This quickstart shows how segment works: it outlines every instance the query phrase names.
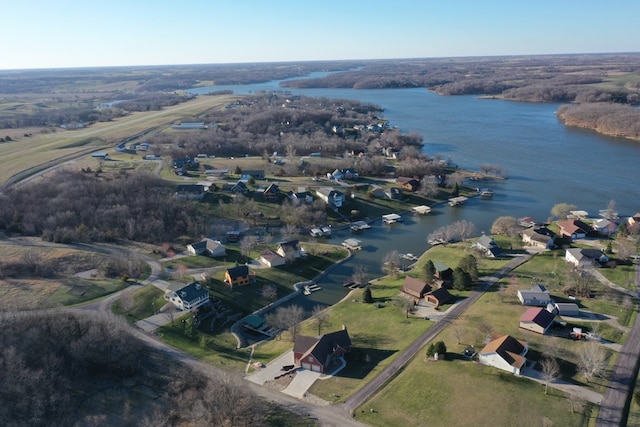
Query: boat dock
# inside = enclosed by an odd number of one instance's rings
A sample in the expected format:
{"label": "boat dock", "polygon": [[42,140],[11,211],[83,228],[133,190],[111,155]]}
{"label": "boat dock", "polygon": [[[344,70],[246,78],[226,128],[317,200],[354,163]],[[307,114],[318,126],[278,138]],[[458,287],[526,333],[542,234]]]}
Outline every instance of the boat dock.
{"label": "boat dock", "polygon": [[411,207],[411,212],[421,215],[424,215],[430,213],[432,209],[431,208],[431,207],[424,205],[419,205],[421,206],[416,206],[412,208]]}
{"label": "boat dock", "polygon": [[351,224],[350,228],[352,232],[359,232],[366,229],[370,229],[371,225],[364,221],[356,221]]}
{"label": "boat dock", "polygon": [[342,244],[342,246],[348,249],[353,250],[362,250],[362,245],[361,247],[362,242],[361,241],[357,239],[350,238],[345,240]]}
{"label": "boat dock", "polygon": [[453,206],[457,206],[465,203],[468,199],[467,197],[463,196],[457,196],[459,197],[454,197],[449,199],[449,205],[453,207]]}
{"label": "boat dock", "polygon": [[391,214],[382,215],[382,219],[385,224],[392,224],[397,222],[401,222],[404,220],[403,219],[400,215],[393,213]]}

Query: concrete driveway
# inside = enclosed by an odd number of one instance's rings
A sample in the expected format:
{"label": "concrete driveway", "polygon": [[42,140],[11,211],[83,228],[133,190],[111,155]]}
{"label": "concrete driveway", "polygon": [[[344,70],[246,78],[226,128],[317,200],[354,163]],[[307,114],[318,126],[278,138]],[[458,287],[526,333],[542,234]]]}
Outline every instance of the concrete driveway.
{"label": "concrete driveway", "polygon": [[291,382],[282,392],[293,397],[299,398],[301,399],[305,397],[307,391],[313,384],[321,375],[319,372],[314,372],[309,370],[303,369],[298,369],[295,376]]}
{"label": "concrete driveway", "polygon": [[293,351],[291,350],[286,352],[268,364],[263,368],[257,369],[252,373],[246,377],[246,379],[261,386],[266,382],[272,380],[277,376],[283,373],[282,366],[290,365],[294,365]]}

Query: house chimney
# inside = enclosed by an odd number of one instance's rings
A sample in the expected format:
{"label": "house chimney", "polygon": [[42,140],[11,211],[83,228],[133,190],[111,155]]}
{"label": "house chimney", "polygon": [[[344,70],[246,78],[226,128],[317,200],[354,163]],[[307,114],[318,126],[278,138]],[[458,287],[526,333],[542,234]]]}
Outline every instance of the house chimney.
{"label": "house chimney", "polygon": [[345,330],[346,332],[347,328],[345,324],[344,324],[342,324],[342,330]]}

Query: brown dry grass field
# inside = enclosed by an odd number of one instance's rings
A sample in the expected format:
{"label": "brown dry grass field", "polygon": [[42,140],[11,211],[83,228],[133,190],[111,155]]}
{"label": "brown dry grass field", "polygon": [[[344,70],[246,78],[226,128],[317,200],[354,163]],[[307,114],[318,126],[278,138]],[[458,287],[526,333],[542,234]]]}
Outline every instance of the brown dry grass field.
{"label": "brown dry grass field", "polygon": [[[180,104],[159,111],[145,112],[137,112],[110,122],[97,123],[87,128],[75,130],[64,130],[60,129],[51,133],[38,133],[31,129],[21,129],[11,130],[16,140],[12,142],[0,144],[0,158],[3,166],[0,170],[0,183],[5,182],[12,176],[28,169],[69,156],[79,155],[108,148],[112,148],[121,140],[150,128],[167,125],[183,118],[188,118],[213,108],[220,108],[229,103],[235,97],[231,95],[201,96]],[[24,133],[31,133],[32,137],[25,137]]]}

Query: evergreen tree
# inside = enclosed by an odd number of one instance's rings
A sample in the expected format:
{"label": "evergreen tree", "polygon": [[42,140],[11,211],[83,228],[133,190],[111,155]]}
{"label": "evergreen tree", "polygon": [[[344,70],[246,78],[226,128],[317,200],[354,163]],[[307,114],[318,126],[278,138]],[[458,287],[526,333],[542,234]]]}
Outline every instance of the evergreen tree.
{"label": "evergreen tree", "polygon": [[435,267],[432,261],[428,259],[424,266],[424,272],[425,282],[428,284],[432,283],[435,279],[435,275],[436,271]]}
{"label": "evergreen tree", "polygon": [[459,187],[458,183],[455,183],[454,188],[453,186],[452,196],[456,197],[459,196]]}
{"label": "evergreen tree", "polygon": [[468,254],[461,258],[459,262],[458,267],[468,274],[471,278],[472,282],[473,281],[477,280],[479,275],[478,270],[477,261],[476,257],[471,254]]}
{"label": "evergreen tree", "polygon": [[460,267],[455,267],[453,274],[453,287],[455,290],[462,291],[470,288],[472,283],[471,276]]}
{"label": "evergreen tree", "polygon": [[370,287],[371,286],[366,286],[366,287],[363,292],[363,302],[368,304],[373,303],[373,299],[372,294]]}

